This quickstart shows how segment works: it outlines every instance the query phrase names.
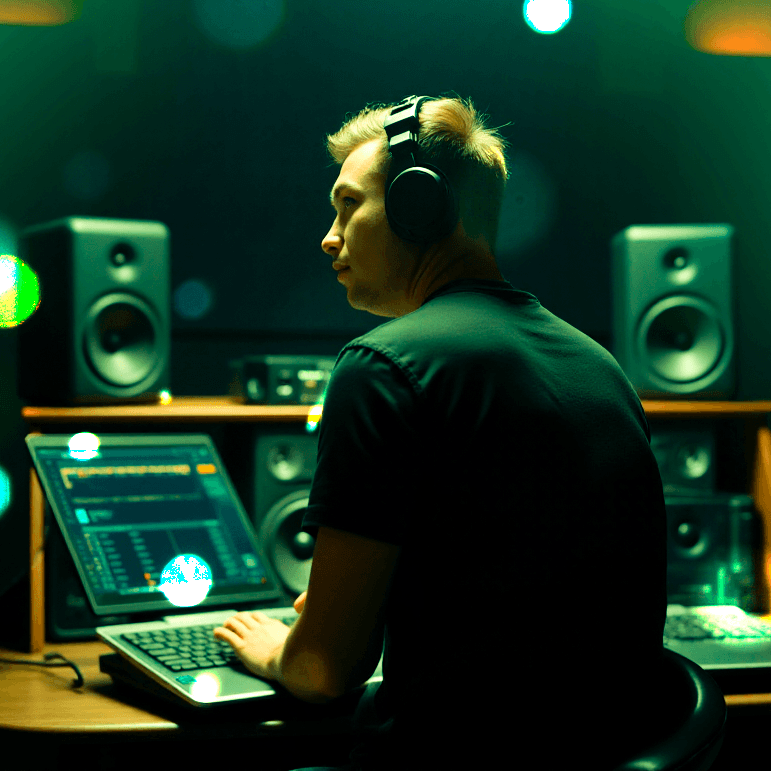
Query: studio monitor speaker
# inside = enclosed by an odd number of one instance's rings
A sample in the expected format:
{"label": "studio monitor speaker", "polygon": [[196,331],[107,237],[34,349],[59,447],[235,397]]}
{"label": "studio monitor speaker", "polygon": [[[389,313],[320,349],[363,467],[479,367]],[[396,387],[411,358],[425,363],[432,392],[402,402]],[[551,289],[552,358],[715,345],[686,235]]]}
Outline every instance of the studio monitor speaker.
{"label": "studio monitor speaker", "polygon": [[18,356],[18,387],[21,398],[31,404],[77,404],[157,401],[160,393],[170,387],[170,280],[169,235],[166,226],[158,222],[71,217],[31,228],[20,234],[20,255],[38,276],[41,298],[37,311],[19,329]]}
{"label": "studio monitor speaker", "polygon": [[666,496],[668,565],[667,572],[667,594],[669,604],[698,605],[735,604],[750,612],[755,612],[758,605],[758,580],[762,567],[762,525],[755,509],[753,499],[745,495],[717,494],[709,496]]}
{"label": "studio monitor speaker", "polygon": [[300,530],[307,505],[311,484],[317,461],[317,434],[308,432],[303,424],[291,425],[259,426],[253,440],[253,480],[251,508],[256,532],[272,565],[280,579],[287,594],[293,598],[308,588],[315,539]]}
{"label": "studio monitor speaker", "polygon": [[617,234],[612,241],[613,307],[613,354],[640,396],[644,398],[694,398],[727,399],[734,397],[735,381],[731,241],[733,229],[729,224],[697,225],[632,226]]}
{"label": "studio monitor speaker", "polygon": [[717,489],[717,476],[716,427],[714,423],[701,421],[667,421],[651,422],[650,427],[651,438],[650,445],[658,465],[665,495],[707,495],[715,493]]}

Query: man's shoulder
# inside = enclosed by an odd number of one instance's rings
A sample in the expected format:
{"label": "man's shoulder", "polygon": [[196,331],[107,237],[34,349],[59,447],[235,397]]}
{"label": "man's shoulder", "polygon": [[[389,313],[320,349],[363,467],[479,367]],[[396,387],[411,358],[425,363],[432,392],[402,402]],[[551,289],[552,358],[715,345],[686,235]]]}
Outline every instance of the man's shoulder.
{"label": "man's shoulder", "polygon": [[397,363],[412,359],[417,356],[429,356],[442,346],[443,337],[453,334],[453,329],[457,330],[457,325],[446,317],[442,320],[435,312],[427,312],[428,308],[422,307],[409,314],[386,322],[352,340],[341,350],[338,362],[356,360],[360,362],[366,359],[375,360],[385,358]]}

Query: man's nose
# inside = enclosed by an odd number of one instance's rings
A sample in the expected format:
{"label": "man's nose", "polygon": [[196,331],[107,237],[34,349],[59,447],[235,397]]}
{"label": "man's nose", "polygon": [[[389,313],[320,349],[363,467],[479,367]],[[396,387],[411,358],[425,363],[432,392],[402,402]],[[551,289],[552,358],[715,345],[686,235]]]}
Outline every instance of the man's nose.
{"label": "man's nose", "polygon": [[342,237],[332,228],[322,240],[321,247],[324,252],[330,255],[337,256],[341,250],[342,244]]}

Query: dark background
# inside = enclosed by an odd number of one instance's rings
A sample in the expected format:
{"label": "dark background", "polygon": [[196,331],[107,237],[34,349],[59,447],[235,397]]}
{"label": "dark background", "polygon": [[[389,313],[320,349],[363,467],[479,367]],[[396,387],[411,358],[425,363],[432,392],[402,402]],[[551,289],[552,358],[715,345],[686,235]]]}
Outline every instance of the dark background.
{"label": "dark background", "polygon": [[[393,0],[386,4],[347,0],[87,0],[80,20],[57,28],[0,26],[0,253],[14,253],[18,233],[28,226],[71,215],[160,220],[170,228],[173,296],[172,390],[177,396],[226,394],[229,359],[248,353],[316,353],[334,356],[346,342],[385,320],[350,308],[319,243],[333,220],[327,194],[338,173],[325,154],[324,137],[369,101],[396,101],[407,94],[458,94],[472,99],[509,140],[511,174],[497,249],[501,271],[515,286],[534,293],[545,307],[610,348],[611,342],[610,238],[631,224],[728,222],[736,228],[734,247],[739,400],[770,398],[771,368],[768,357],[771,220],[771,151],[768,140],[771,105],[771,59],[705,55],[688,46],[682,28],[690,0],[574,0],[572,21],[556,35],[536,35],[522,19],[522,3],[511,0]],[[12,502],[0,522],[0,594],[17,577],[26,560],[27,461],[15,382],[16,331],[3,328],[0,332],[0,465],[10,471]],[[279,21],[266,40],[258,39],[271,18]]]}

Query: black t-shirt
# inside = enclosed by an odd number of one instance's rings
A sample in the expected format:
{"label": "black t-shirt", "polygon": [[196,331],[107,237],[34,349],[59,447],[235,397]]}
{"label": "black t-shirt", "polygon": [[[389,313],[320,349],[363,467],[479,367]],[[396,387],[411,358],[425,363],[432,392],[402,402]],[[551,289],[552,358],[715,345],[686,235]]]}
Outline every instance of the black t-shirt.
{"label": "black t-shirt", "polygon": [[603,347],[541,306],[536,298],[506,282],[461,280],[445,284],[414,312],[385,323],[348,344],[340,353],[328,387],[319,430],[318,460],[303,529],[315,535],[318,526],[328,526],[402,546],[386,611],[384,678],[362,719],[364,741],[353,755],[363,768],[480,767],[505,753],[538,750],[545,729],[551,734],[546,755],[599,759],[597,750],[645,720],[666,617],[666,517],[662,486],[641,402],[616,361]]}

